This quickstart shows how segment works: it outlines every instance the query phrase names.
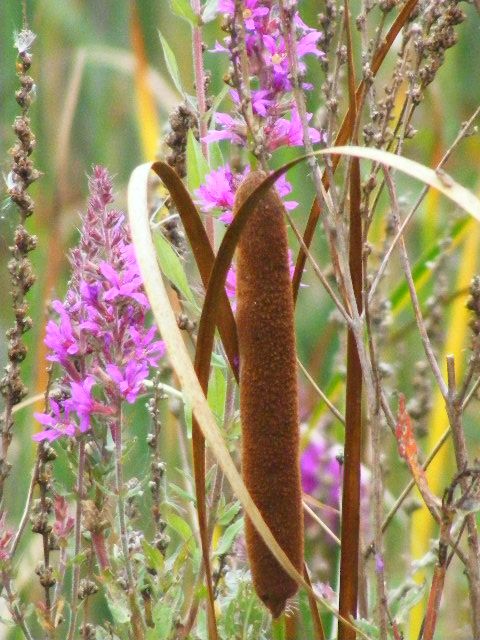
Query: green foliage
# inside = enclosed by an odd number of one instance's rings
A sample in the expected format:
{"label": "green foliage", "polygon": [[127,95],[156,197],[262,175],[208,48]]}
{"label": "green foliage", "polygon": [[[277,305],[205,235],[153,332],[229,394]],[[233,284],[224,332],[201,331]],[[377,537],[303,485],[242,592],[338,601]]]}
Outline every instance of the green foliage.
{"label": "green foliage", "polygon": [[[31,256],[39,279],[30,297],[34,328],[22,372],[33,393],[45,390],[45,361],[39,357],[47,300],[63,296],[69,273],[64,255],[78,235],[76,211],[84,208],[85,174],[97,163],[105,163],[118,178],[116,189],[122,199],[131,170],[142,161],[137,83],[138,66],[131,46],[129,20],[131,2],[101,3],[47,0],[27,3],[30,24],[38,34],[31,73],[39,93],[32,109],[32,124],[38,138],[33,160],[45,174],[33,189],[38,211],[25,224],[39,239],[39,247]],[[195,596],[199,598],[199,613],[189,639],[208,640],[205,585],[198,582],[202,557],[197,538],[196,498],[188,488],[193,485],[190,455],[192,420],[191,402],[172,395],[160,401],[159,458],[167,467],[160,484],[160,524],[152,519],[151,446],[146,440],[152,421],[143,406],[151,394],[127,412],[123,459],[125,479],[140,478],[139,483],[123,493],[133,514],[128,516],[139,606],[144,608],[140,587],[151,593],[153,628],[146,628],[146,640],[174,640],[178,624],[185,622]],[[428,326],[440,358],[447,337],[458,328],[441,322],[448,316],[453,295],[466,302],[466,293],[457,291],[456,276],[463,263],[463,242],[473,229],[445,199],[419,207],[405,234],[422,311],[441,324]],[[432,167],[480,100],[472,62],[479,59],[478,16],[473,3],[463,3],[469,19],[458,29],[459,44],[447,53],[444,67],[414,117],[419,136],[405,141],[402,153]],[[209,511],[215,526],[215,550],[212,556],[220,640],[283,637],[281,627],[272,630],[271,621],[254,592],[245,559],[236,550],[242,548],[243,514],[226,480],[215,512]],[[153,111],[163,134],[168,132],[167,115],[182,98],[195,107],[190,32],[198,22],[189,0],[152,3],[142,0],[134,3],[138,10],[146,59],[153,73]],[[414,327],[407,286],[400,272],[396,250],[380,287],[379,305],[373,309],[373,347],[378,348],[392,408],[398,390],[415,395],[414,364],[425,357]],[[297,307],[297,338],[300,358],[332,402],[344,412],[344,327],[332,313],[333,305],[307,262]],[[68,601],[74,569],[80,568],[82,578],[93,572],[101,592],[79,606],[79,624],[84,614],[94,623],[97,640],[126,640],[130,635],[131,608],[125,591],[115,584],[108,571],[100,576],[90,549],[90,532],[82,536],[83,551],[75,555],[72,536],[67,547],[64,618],[56,637],[66,637],[71,607]],[[409,515],[402,510],[386,532],[385,545],[389,581],[397,587],[388,593],[390,613],[408,637],[407,625],[411,610],[426,596],[429,580],[417,587],[409,579],[413,569],[423,568],[429,577],[438,555],[432,550],[411,567],[404,548],[409,535]],[[17,88],[12,33],[21,27],[21,2],[3,2],[0,36],[2,104],[0,120],[0,150],[5,175],[9,170],[8,150],[14,143],[11,127],[18,110],[14,95]],[[115,491],[105,481],[114,475],[114,442],[104,425],[95,427],[99,440],[105,435],[105,446],[87,451],[94,499],[106,505],[106,539],[114,573],[124,575]],[[32,406],[17,412],[10,461],[14,464],[6,498],[8,524],[16,529],[23,512],[34,458]],[[203,297],[199,285],[191,279],[192,260],[184,260],[157,227],[154,235],[160,269],[179,294],[193,320],[197,320]],[[213,357],[207,399],[237,464],[239,460],[240,423],[236,409],[229,415],[227,365],[219,343]],[[19,602],[42,601],[43,593],[34,569],[41,560],[41,543],[28,522],[14,564]],[[303,445],[321,432],[342,447],[344,430],[302,378]],[[201,143],[188,131],[186,155],[188,189],[192,193],[204,183],[206,174],[231,159],[229,143],[209,144],[209,165],[203,157]],[[307,564],[313,568],[313,579],[335,585],[337,554],[312,522],[307,524]],[[69,514],[73,516],[78,455],[65,441],[55,444],[53,491],[69,500]],[[479,137],[473,136],[463,141],[446,168],[458,181],[478,193]],[[381,196],[367,238],[372,277],[392,236],[389,199]],[[463,612],[457,618],[447,613],[454,602],[467,602],[464,577],[454,566],[448,586],[450,601],[442,614],[438,637],[448,637],[467,622]],[[208,124],[217,110],[226,111],[228,87],[222,83],[227,61],[206,51],[205,62],[212,70]],[[381,464],[385,464],[388,501],[399,495],[409,478],[398,462],[395,444],[386,433]],[[0,287],[5,294],[10,288],[7,266],[16,213],[13,205],[0,209]],[[313,187],[304,167],[288,173],[300,205],[292,217],[303,231],[311,207]],[[306,79],[318,88],[308,99],[315,124],[328,119],[320,89],[326,78],[318,63],[309,59]],[[209,49],[224,36],[217,18],[218,0],[202,0],[203,38]],[[330,282],[335,287],[326,234],[319,225],[311,250]],[[298,638],[315,638],[306,593],[299,592],[296,616]],[[464,416],[468,447],[479,448],[476,402]],[[23,637],[1,600],[0,636],[11,640]],[[414,201],[412,181],[396,176],[402,215]],[[39,622],[41,606],[23,607],[35,640],[46,633]],[[378,99],[395,65],[396,53],[387,56],[378,85]],[[316,25],[319,3],[300,2],[303,20]],[[274,151],[271,167],[300,154],[293,148]],[[0,310],[1,336],[12,322],[8,302]],[[359,625],[372,640],[380,637],[375,623],[363,620]],[[457,364],[467,363],[471,355],[469,341],[456,354]],[[207,487],[210,492],[216,471],[207,452]],[[339,169],[337,198],[343,198],[346,169]],[[158,378],[177,387],[166,363]],[[345,92],[338,99],[338,120],[345,114]],[[50,551],[58,580],[59,550]],[[185,338],[193,358],[196,334]],[[6,360],[6,341],[0,340],[2,367]],[[353,0],[350,9],[357,16],[363,3]],[[170,539],[165,548],[156,545],[163,534]],[[381,13],[376,6],[367,16],[374,21]],[[397,8],[382,18],[388,27]],[[216,226],[216,250],[224,228]],[[365,117],[375,102],[367,95]],[[295,255],[299,247],[292,233],[291,246]],[[83,51],[86,55],[83,66],[76,66]],[[362,180],[368,178],[368,169],[362,167]],[[333,618],[322,611],[324,623]],[[54,393],[63,391],[55,382]]]}
{"label": "green foliage", "polygon": [[196,306],[195,300],[188,282],[188,280],[181,261],[171,244],[166,240],[161,232],[155,233],[155,242],[157,249],[157,254],[160,267],[163,273],[181,293],[185,299]]}
{"label": "green foliage", "polygon": [[170,77],[180,94],[184,94],[181,80],[179,67],[174,53],[164,36],[159,31],[159,36],[163,51],[165,59],[165,63]]}

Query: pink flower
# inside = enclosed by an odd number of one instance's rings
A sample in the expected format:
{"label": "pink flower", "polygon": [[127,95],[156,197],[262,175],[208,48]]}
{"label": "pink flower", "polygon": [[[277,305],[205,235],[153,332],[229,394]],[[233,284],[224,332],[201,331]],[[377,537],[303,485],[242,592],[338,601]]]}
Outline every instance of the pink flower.
{"label": "pink flower", "polygon": [[112,364],[106,364],[106,371],[115,385],[119,393],[128,403],[132,404],[136,400],[138,395],[142,390],[144,382],[148,374],[148,368],[145,364],[140,362],[130,361],[126,366],[122,367]]}
{"label": "pink flower", "polygon": [[[244,0],[243,7],[243,16],[246,30],[251,30],[255,29],[256,21],[263,18],[269,14],[270,8],[261,5],[262,0]],[[218,8],[219,12],[227,14],[233,17],[235,10],[235,4],[234,0],[219,0]]]}
{"label": "pink flower", "polygon": [[34,413],[35,419],[41,424],[48,428],[33,435],[33,440],[39,442],[43,440],[52,441],[64,435],[73,436],[77,435],[77,425],[75,421],[70,418],[70,411],[52,399],[50,401],[50,413]]}
{"label": "pink flower", "polygon": [[[268,149],[272,151],[282,146],[303,146],[303,127],[297,110],[293,109],[291,113],[291,119],[280,118],[275,121],[271,127],[265,127]],[[310,142],[314,144],[323,141],[323,137],[317,129],[310,127],[308,129]],[[307,113],[308,121],[311,119],[312,115]]]}
{"label": "pink flower", "polygon": [[64,496],[56,495],[54,503],[55,521],[53,525],[53,531],[59,539],[66,539],[73,528],[75,522],[74,518],[68,515],[68,503]]}
{"label": "pink flower", "polygon": [[58,300],[54,300],[51,305],[54,310],[58,313],[60,321],[58,325],[51,320],[47,324],[46,329],[45,344],[53,352],[46,358],[50,361],[62,363],[79,352],[79,336],[74,332],[70,318],[63,304]]}
{"label": "pink flower", "polygon": [[300,58],[301,57],[305,56],[303,55],[312,54],[318,57],[325,57],[325,53],[318,48],[318,42],[323,39],[323,35],[321,32],[313,30],[308,30],[310,31],[300,38],[297,44],[297,52]]}
{"label": "pink flower", "polygon": [[235,144],[242,146],[246,143],[246,127],[242,120],[234,118],[228,114],[216,112],[214,119],[216,123],[221,125],[224,129],[220,130],[211,130],[201,139],[205,142],[209,143],[222,140],[229,140]]}
{"label": "pink flower", "polygon": [[[308,444],[301,457],[301,473],[303,490],[334,509],[340,509],[343,477],[342,455],[343,451],[340,446],[329,443],[323,436],[318,435]],[[368,534],[370,484],[368,470],[362,466],[361,471],[361,515],[364,534]],[[335,511],[325,510],[322,516],[332,530],[338,530],[339,520]]]}
{"label": "pink flower", "polygon": [[[123,401],[134,402],[152,365],[156,366],[165,352],[163,342],[157,339],[155,328],[146,328],[146,316],[150,308],[143,286],[125,218],[121,212],[106,208],[113,200],[111,179],[103,167],[95,167],[89,182],[90,194],[89,206],[84,216],[79,245],[70,252],[72,275],[64,302],[56,301],[51,305],[59,318],[48,322],[45,342],[50,351],[47,359],[60,364],[62,370],[61,385],[65,397],[58,401],[51,399],[49,412],[36,414],[37,420],[46,428],[32,437],[37,441],[54,440],[61,436],[75,437],[89,430],[94,419],[114,415]],[[105,373],[106,364],[111,367],[108,378]],[[106,392],[105,378],[112,383]]]}
{"label": "pink flower", "polygon": [[[288,195],[292,192],[292,185],[288,181],[285,174],[276,179],[275,187],[279,195],[283,198]],[[287,210],[291,210],[295,209],[298,205],[297,201],[284,201],[284,205]]]}
{"label": "pink flower", "polygon": [[128,268],[120,272],[116,270],[107,262],[104,261],[100,263],[99,268],[105,279],[107,290],[104,296],[104,300],[108,301],[112,301],[121,296],[130,297],[137,301],[140,305],[148,306],[148,301],[144,293],[139,291],[142,285],[142,281],[136,268]]}
{"label": "pink flower", "polygon": [[236,294],[236,281],[237,281],[235,265],[232,264],[229,269],[227,274],[226,283],[225,287],[227,295],[231,300],[235,298]]}
{"label": "pink flower", "polygon": [[[222,212],[218,219],[226,224],[230,224],[233,219],[233,214],[232,210],[236,191],[239,185],[244,178],[250,171],[248,164],[242,173],[234,174],[231,169],[229,163],[218,169],[210,172],[205,178],[205,185],[203,185],[196,191],[197,201],[202,211],[209,212],[215,209],[220,209]],[[283,197],[291,193],[292,187],[284,175],[277,180],[276,185],[279,195]],[[285,201],[285,206],[289,211],[299,206],[296,201]]]}
{"label": "pink flower", "polygon": [[218,169],[210,172],[205,178],[205,184],[196,190],[197,202],[204,212],[208,212],[214,209],[219,209],[223,212],[219,219],[224,222],[230,223],[233,217],[232,211],[234,201],[235,193],[240,183],[249,170],[248,165],[242,173],[234,174],[231,169],[229,163]]}

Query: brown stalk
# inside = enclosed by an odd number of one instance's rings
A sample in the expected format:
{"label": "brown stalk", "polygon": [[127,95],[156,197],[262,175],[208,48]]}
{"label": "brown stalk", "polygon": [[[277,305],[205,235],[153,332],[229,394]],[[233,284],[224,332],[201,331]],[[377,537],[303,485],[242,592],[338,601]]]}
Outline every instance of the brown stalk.
{"label": "brown stalk", "polygon": [[448,546],[450,538],[450,532],[455,511],[452,506],[453,494],[456,485],[459,481],[464,487],[464,482],[467,482],[467,477],[463,478],[461,472],[454,480],[445,493],[442,503],[442,509],[438,555],[438,560],[434,570],[425,616],[420,635],[421,640],[433,640],[435,630],[438,617],[445,579],[446,571],[448,567]]}
{"label": "brown stalk", "polygon": [[[215,255],[209,242],[199,213],[182,181],[173,169],[167,164],[163,162],[154,162],[152,168],[165,185],[174,201],[182,220],[203,283],[206,288],[209,283],[210,276],[215,260]],[[218,326],[227,357],[235,377],[238,377],[238,346],[235,321],[228,299],[224,291],[219,293],[218,306]]]}
{"label": "brown stalk", "polygon": [[[342,504],[340,580],[339,611],[344,618],[355,618],[357,614],[358,598],[360,529],[360,473],[362,430],[362,370],[354,333],[350,327],[348,331],[345,429],[344,472]],[[362,314],[362,287],[363,281],[362,240],[362,220],[360,210],[361,196],[359,159],[353,158],[350,164],[350,207],[349,268],[358,314]],[[349,106],[350,128],[353,134],[352,143],[356,144],[357,114],[353,60],[350,26],[349,2],[345,0],[345,22],[348,56]],[[339,622],[339,640],[355,640],[355,631]]]}

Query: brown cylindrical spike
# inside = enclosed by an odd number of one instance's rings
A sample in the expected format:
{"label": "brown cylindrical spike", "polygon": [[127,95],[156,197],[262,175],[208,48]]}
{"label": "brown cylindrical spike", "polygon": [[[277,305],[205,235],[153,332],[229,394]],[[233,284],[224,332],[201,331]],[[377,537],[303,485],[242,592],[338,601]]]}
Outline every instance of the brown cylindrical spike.
{"label": "brown cylindrical spike", "polygon": [[[237,319],[240,359],[240,405],[242,428],[242,471],[246,485],[268,526],[293,565],[302,573],[303,561],[303,518],[299,455],[298,398],[293,296],[289,270],[288,247],[284,205],[273,187],[257,204],[242,233],[237,251]],[[247,550],[256,592],[275,618],[285,609],[286,601],[297,592],[297,584],[279,565],[247,517],[246,524]],[[234,213],[266,176],[263,172],[256,171],[249,174],[241,184],[236,195]]]}

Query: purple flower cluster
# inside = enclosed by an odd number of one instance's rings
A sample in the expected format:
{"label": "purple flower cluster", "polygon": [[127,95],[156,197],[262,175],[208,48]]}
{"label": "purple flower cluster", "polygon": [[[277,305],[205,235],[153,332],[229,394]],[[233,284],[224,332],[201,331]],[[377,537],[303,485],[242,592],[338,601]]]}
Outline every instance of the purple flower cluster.
{"label": "purple flower cluster", "polygon": [[[205,179],[205,184],[196,190],[197,200],[203,211],[208,212],[217,209],[223,213],[218,218],[227,224],[231,224],[233,217],[233,206],[235,194],[238,187],[241,182],[251,169],[248,165],[242,173],[234,173],[228,163],[218,169],[210,172]],[[291,193],[292,187],[285,177],[281,176],[276,183],[276,189],[281,197],[285,197]],[[297,201],[285,201],[284,203],[287,210],[292,210],[298,206]]]}
{"label": "purple flower cluster", "polygon": [[[326,439],[318,435],[308,444],[301,457],[301,467],[302,487],[304,492],[314,497],[324,504],[335,509],[340,509],[343,477],[341,456],[342,450],[340,446],[328,443]],[[369,471],[362,465],[361,472],[361,507],[362,529],[364,533],[368,531],[369,515]],[[339,519],[334,511],[325,510],[321,515],[322,518],[335,533],[339,527]]]}
{"label": "purple flower cluster", "polygon": [[[278,3],[268,0],[246,0],[243,4],[243,17],[252,107],[255,124],[268,152],[283,146],[298,146],[303,144],[303,128],[292,94],[291,74],[281,22]],[[219,219],[227,224],[231,223],[233,205],[236,191],[240,183],[250,170],[249,165],[241,172],[235,173],[228,163],[208,173],[205,182],[196,192],[197,203],[204,213],[220,212]],[[209,143],[221,140],[228,140],[242,147],[247,146],[247,126],[242,116],[240,106],[241,98],[236,90],[231,89],[230,93],[234,106],[233,114],[215,113],[215,122],[221,128],[209,132],[203,140]],[[293,18],[297,33],[297,47],[300,74],[305,71],[304,55],[312,54],[320,58],[323,54],[317,46],[322,37],[322,33],[307,26],[296,11]],[[235,0],[219,0],[218,10],[225,14],[232,26],[234,22]],[[237,54],[231,37],[226,37],[223,45],[217,43],[213,51],[229,53],[232,62]],[[284,198],[291,193],[292,187],[283,175],[275,184],[280,197]],[[232,300],[235,296],[236,273],[233,266],[228,274],[226,290]],[[325,142],[324,136],[317,129],[309,128],[311,142]],[[295,209],[299,203],[287,199],[284,203],[287,210]],[[303,88],[308,90],[312,87],[304,83]]]}
{"label": "purple flower cluster", "polygon": [[58,318],[47,323],[45,342],[50,351],[48,360],[59,364],[62,370],[59,393],[50,400],[50,413],[35,413],[36,419],[47,428],[33,436],[34,440],[53,440],[63,435],[74,436],[89,430],[94,416],[115,416],[122,402],[133,403],[141,392],[151,366],[156,366],[165,351],[163,342],[157,340],[155,328],[146,328],[146,315],[149,310],[149,303],[143,291],[142,282],[123,213],[106,208],[113,202],[111,179],[103,167],[95,167],[89,182],[90,198],[87,212],[83,219],[80,243],[70,254],[72,274],[65,300],[56,300],[51,304]]}
{"label": "purple flower cluster", "polygon": [[[303,144],[303,127],[292,94],[291,70],[288,58],[285,36],[283,32],[278,3],[268,0],[245,0],[243,11],[243,20],[245,32],[245,42],[249,73],[251,102],[256,124],[263,137],[266,150],[270,152],[282,146],[299,146]],[[205,141],[229,140],[241,146],[246,145],[246,126],[240,115],[241,96],[233,89],[230,93],[238,116],[221,113],[216,113],[215,122],[220,126],[220,130],[209,132]],[[298,70],[302,75],[306,68],[303,58],[310,53],[320,59],[325,54],[316,46],[323,36],[321,32],[307,26],[295,10],[293,18],[297,38],[296,47],[298,58]],[[231,37],[226,37],[224,46],[217,43],[214,52],[228,52],[233,62],[238,54],[236,46]],[[220,0],[219,9],[234,24],[235,4],[234,0]],[[325,142],[325,136],[314,128],[309,128],[311,143]],[[303,82],[302,89],[309,90],[312,86]],[[291,2],[291,7],[297,3]]]}

